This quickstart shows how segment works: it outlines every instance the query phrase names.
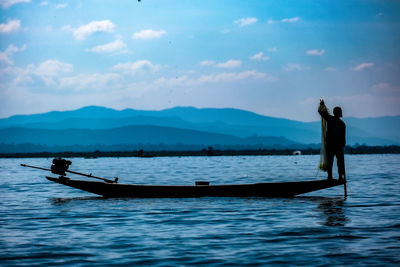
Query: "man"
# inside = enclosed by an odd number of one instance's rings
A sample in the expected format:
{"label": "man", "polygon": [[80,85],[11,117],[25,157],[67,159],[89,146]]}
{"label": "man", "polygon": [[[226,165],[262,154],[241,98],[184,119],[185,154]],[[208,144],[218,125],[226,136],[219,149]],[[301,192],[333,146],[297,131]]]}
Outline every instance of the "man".
{"label": "man", "polygon": [[342,116],[342,111],[340,107],[334,107],[333,112],[334,116],[330,115],[325,107],[324,100],[320,100],[320,107],[318,110],[319,114],[327,121],[326,144],[326,149],[328,161],[328,170],[327,168],[328,175],[328,179],[332,179],[332,171],[334,156],[336,156],[339,178],[340,179],[345,179],[344,153],[344,147],[346,144],[345,136],[346,126],[344,122],[340,119]]}

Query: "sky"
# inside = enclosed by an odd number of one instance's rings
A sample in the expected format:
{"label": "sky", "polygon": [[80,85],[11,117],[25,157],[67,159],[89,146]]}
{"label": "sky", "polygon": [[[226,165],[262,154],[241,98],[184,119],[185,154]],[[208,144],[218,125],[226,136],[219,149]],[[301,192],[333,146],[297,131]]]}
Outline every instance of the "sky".
{"label": "sky", "polygon": [[41,113],[56,110],[71,110],[90,105],[94,105],[120,109],[130,108],[148,110],[159,110],[178,106],[238,108],[264,115],[304,121],[314,121],[319,119],[316,109],[322,97],[329,108],[341,105],[344,117],[372,117],[400,115],[400,1],[367,0],[363,1],[296,1],[174,0],[109,0],[72,0],[66,1],[0,0],[0,118],[21,114]]}

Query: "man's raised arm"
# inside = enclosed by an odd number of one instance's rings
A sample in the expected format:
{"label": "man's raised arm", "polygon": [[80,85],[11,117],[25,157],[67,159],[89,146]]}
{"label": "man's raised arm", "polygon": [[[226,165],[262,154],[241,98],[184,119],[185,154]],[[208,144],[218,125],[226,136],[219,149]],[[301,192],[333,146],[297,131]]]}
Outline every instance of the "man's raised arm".
{"label": "man's raised arm", "polygon": [[325,119],[328,120],[331,116],[328,111],[327,107],[325,106],[323,98],[322,100],[321,98],[320,103],[318,110],[319,114]]}

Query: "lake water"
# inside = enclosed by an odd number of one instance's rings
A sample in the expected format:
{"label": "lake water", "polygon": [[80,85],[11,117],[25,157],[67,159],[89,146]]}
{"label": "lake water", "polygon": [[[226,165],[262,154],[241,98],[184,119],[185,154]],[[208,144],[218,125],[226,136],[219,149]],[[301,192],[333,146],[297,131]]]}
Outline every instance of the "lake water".
{"label": "lake water", "polygon": [[[44,176],[50,174],[44,171],[20,167],[20,163],[49,167],[52,159],[0,159],[0,266],[17,265],[72,265],[76,266],[115,265],[187,266],[192,265],[223,266],[249,266],[284,265],[325,266],[340,265],[363,266],[367,265],[378,266],[388,265],[400,266],[400,155],[346,155],[348,187],[348,198],[344,199],[343,186],[323,190],[290,199],[270,198],[215,198],[171,199],[106,199],[47,181]],[[73,163],[70,169],[103,177],[120,177],[120,183],[155,184],[193,184],[195,180],[207,180],[214,184],[304,180],[325,178],[326,174],[316,170],[320,156],[238,156],[234,157],[196,157],[71,159]]]}

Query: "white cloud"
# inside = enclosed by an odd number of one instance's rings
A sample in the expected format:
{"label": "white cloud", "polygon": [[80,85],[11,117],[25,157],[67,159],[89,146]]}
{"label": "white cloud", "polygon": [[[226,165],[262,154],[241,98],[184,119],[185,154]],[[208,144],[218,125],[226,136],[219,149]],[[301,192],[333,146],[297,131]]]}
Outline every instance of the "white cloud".
{"label": "white cloud", "polygon": [[59,73],[68,72],[72,72],[74,67],[70,64],[61,62],[62,61],[54,60],[47,60],[39,65],[36,69],[35,73],[38,75],[43,76],[55,76],[59,74]]}
{"label": "white cloud", "polygon": [[15,4],[22,3],[28,3],[31,1],[29,0],[0,0],[0,5],[4,8],[2,9],[6,9],[10,7]]}
{"label": "white cloud", "polygon": [[72,88],[76,90],[88,90],[92,89],[99,90],[103,90],[112,87],[114,88],[116,84],[117,86],[122,79],[122,76],[118,74],[112,73],[94,73],[92,74],[80,74],[75,76],[69,77],[65,77],[60,79],[60,87],[65,88]]}
{"label": "white cloud", "polygon": [[72,29],[71,25],[66,25],[60,28],[62,29],[60,30],[65,31],[73,31],[73,27]]}
{"label": "white cloud", "polygon": [[210,66],[215,64],[216,62],[212,60],[204,60],[199,63],[201,66]]}
{"label": "white cloud", "polygon": [[242,18],[234,21],[234,23],[239,25],[241,27],[248,26],[257,22],[258,20],[257,18],[253,17],[248,17],[246,18]]}
{"label": "white cloud", "polygon": [[138,71],[141,70],[145,70],[156,71],[160,68],[158,65],[154,65],[151,61],[145,60],[140,60],[138,61],[132,62],[120,63],[112,67],[112,70],[121,72],[124,74],[134,74]]}
{"label": "white cloud", "polygon": [[368,68],[372,68],[374,65],[375,64],[368,62],[370,63],[362,63],[352,68],[353,71],[360,71]]}
{"label": "white cloud", "polygon": [[212,60],[204,60],[199,63],[202,66],[214,66],[220,68],[235,68],[241,66],[242,62],[239,60],[230,59],[225,62],[223,62],[217,63],[216,61]]}
{"label": "white cloud", "polygon": [[2,61],[6,63],[11,65],[14,63],[12,59],[11,58],[14,53],[21,52],[25,51],[25,50],[27,46],[24,44],[21,48],[17,48],[19,47],[13,45],[9,45],[5,51],[4,52],[0,52],[0,61]]}
{"label": "white cloud", "polygon": [[242,62],[239,60],[235,60],[231,59],[225,62],[216,64],[217,67],[222,68],[235,68],[241,66]]}
{"label": "white cloud", "polygon": [[395,87],[385,82],[380,82],[382,83],[375,84],[371,87],[373,92],[379,95],[395,95],[400,96],[400,87]]}
{"label": "white cloud", "polygon": [[384,90],[391,89],[391,87],[388,83],[382,82],[383,83],[379,83],[372,86],[373,89],[376,90]]}
{"label": "white cloud", "polygon": [[62,27],[62,30],[67,31],[72,31],[72,32],[74,36],[77,40],[82,40],[89,36],[89,35],[93,34],[97,32],[113,32],[115,27],[115,25],[109,20],[105,20],[101,21],[93,21],[85,25],[83,25],[75,29],[68,25]]}
{"label": "white cloud", "polygon": [[278,79],[277,78],[266,73],[255,71],[257,70],[248,70],[250,71],[245,71],[237,73],[222,73],[206,75],[200,76],[197,80],[198,83],[207,83],[230,82],[247,79],[265,79],[266,81],[273,82],[278,81]]}
{"label": "white cloud", "polygon": [[56,9],[60,9],[65,8],[69,5],[65,3],[61,3],[63,4],[58,4],[56,5]]}
{"label": "white cloud", "polygon": [[337,71],[337,68],[332,67],[328,66],[330,67],[326,67],[324,70],[324,71],[331,72]]}
{"label": "white cloud", "polygon": [[36,66],[33,64],[28,65],[25,69],[19,69],[17,74],[16,83],[32,82],[32,77],[36,76],[40,78],[44,81],[46,85],[54,85],[56,80],[60,75],[74,71],[73,70],[73,65],[56,60],[48,60],[39,64],[41,65]]}
{"label": "white cloud", "polygon": [[265,61],[270,60],[270,57],[266,56],[264,56],[263,52],[260,52],[250,57],[250,59],[260,61]]}
{"label": "white cloud", "polygon": [[42,1],[40,4],[40,6],[47,6],[48,4],[48,2],[46,1]]}
{"label": "white cloud", "polygon": [[147,30],[142,30],[138,32],[135,32],[132,37],[133,39],[148,40],[152,39],[161,38],[162,36],[167,34],[168,33],[164,30],[159,30],[145,29]]}
{"label": "white cloud", "polygon": [[269,52],[278,52],[278,49],[275,47],[271,47],[273,48],[269,48],[268,51]]}
{"label": "white cloud", "polygon": [[302,19],[299,17],[294,17],[292,18],[285,18],[281,20],[281,22],[286,23],[292,23],[300,21]]}
{"label": "white cloud", "polygon": [[285,71],[302,71],[308,70],[312,69],[308,66],[303,65],[294,63],[291,63],[287,64],[284,68]]}
{"label": "white cloud", "polygon": [[113,42],[102,45],[96,46],[86,50],[90,52],[101,53],[108,53],[117,51],[126,48],[126,44],[122,41],[118,39]]}
{"label": "white cloud", "polygon": [[325,50],[323,49],[313,49],[311,50],[307,50],[306,53],[307,55],[316,56],[322,56],[325,52]]}
{"label": "white cloud", "polygon": [[203,75],[199,77],[191,77],[187,75],[180,76],[175,78],[168,78],[162,77],[155,81],[154,85],[159,87],[170,86],[198,86],[203,84],[214,83],[226,83],[238,81],[243,80],[262,80],[268,82],[275,82],[279,80],[279,79],[267,73],[261,72],[254,70],[248,70],[250,71],[236,72],[229,72],[219,73],[213,74]]}
{"label": "white cloud", "polygon": [[266,23],[270,24],[273,24],[281,22],[282,23],[294,23],[299,21],[302,19],[299,17],[295,17],[291,18],[286,18],[279,20],[275,20],[271,19]]}
{"label": "white cloud", "polygon": [[13,20],[9,19],[8,18],[7,23],[1,23],[0,26],[0,33],[8,33],[19,30],[21,24],[20,20],[14,19]]}

